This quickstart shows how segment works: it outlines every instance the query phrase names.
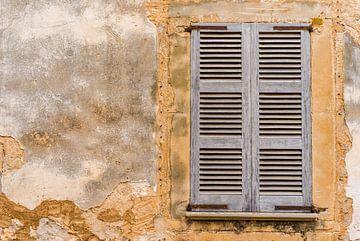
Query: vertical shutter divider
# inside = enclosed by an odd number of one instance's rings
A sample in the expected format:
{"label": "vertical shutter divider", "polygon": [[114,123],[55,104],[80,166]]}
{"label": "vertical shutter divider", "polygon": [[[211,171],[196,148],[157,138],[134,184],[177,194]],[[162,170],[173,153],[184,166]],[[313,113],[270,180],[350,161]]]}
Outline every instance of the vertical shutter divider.
{"label": "vertical shutter divider", "polygon": [[303,86],[302,90],[303,92],[303,98],[304,106],[302,115],[304,119],[303,124],[303,149],[305,150],[303,154],[303,179],[304,201],[304,206],[311,206],[312,202],[312,165],[311,156],[312,152],[311,137],[312,130],[311,123],[311,90],[310,61],[311,63],[310,54],[310,35],[309,31],[302,31],[301,33],[302,45],[301,43],[302,55],[301,54],[302,62],[302,80]]}
{"label": "vertical shutter divider", "polygon": [[196,191],[199,185],[199,159],[198,161],[199,153],[199,131],[198,133],[199,126],[199,122],[197,121],[199,117],[198,107],[199,93],[199,55],[200,51],[199,44],[199,29],[193,29],[191,35],[191,109],[190,107],[191,115],[191,130],[190,134],[191,144],[190,152],[191,162],[191,202],[198,200],[199,193],[200,192]]}
{"label": "vertical shutter divider", "polygon": [[258,134],[259,126],[258,115],[259,117],[258,108],[259,85],[258,74],[259,65],[258,60],[258,24],[253,24],[251,30],[251,69],[250,83],[251,89],[251,130],[252,134],[251,139],[251,162],[252,164],[251,173],[252,186],[251,184],[252,194],[252,211],[256,212],[260,210],[259,179],[258,168],[259,167],[258,154],[259,147]]}
{"label": "vertical shutter divider", "polygon": [[252,128],[251,126],[252,122],[251,116],[252,112],[251,103],[251,85],[250,81],[252,72],[251,71],[251,57],[252,53],[251,42],[253,40],[251,36],[251,24],[243,24],[243,61],[243,71],[242,69],[243,77],[242,83],[243,85],[243,99],[247,101],[243,101],[243,121],[244,125],[243,132],[243,178],[244,186],[243,190],[244,194],[244,205],[243,210],[248,212],[252,211],[252,172],[251,174],[252,167],[252,163],[251,159],[252,155],[251,150]]}

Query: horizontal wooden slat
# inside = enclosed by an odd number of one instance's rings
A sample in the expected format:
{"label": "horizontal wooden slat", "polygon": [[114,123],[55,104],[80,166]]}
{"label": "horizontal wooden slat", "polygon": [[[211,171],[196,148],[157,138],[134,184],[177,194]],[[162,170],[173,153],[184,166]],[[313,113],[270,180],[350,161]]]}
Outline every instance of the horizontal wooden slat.
{"label": "horizontal wooden slat", "polygon": [[200,165],[207,165],[217,167],[215,166],[221,165],[219,166],[223,165],[227,166],[228,165],[237,165],[242,162],[239,162],[241,161],[234,159],[236,160],[228,160],[214,159],[216,160],[212,159],[206,159],[206,161],[203,161],[205,160],[200,161]]}
{"label": "horizontal wooden slat", "polygon": [[260,58],[259,64],[261,65],[270,64],[281,64],[282,67],[285,64],[293,64],[300,65],[301,63],[300,55],[295,58],[284,58],[277,56],[273,58],[267,55],[265,56],[270,58]]}
{"label": "horizontal wooden slat", "polygon": [[[242,121],[241,117],[242,113],[242,93],[228,93],[218,92],[206,93],[200,92],[199,119],[199,124],[200,136],[210,135],[237,136],[235,135],[241,136],[242,132]],[[232,120],[225,122],[221,120]]]}
{"label": "horizontal wooden slat", "polygon": [[220,39],[214,38],[206,38],[202,37],[204,38],[200,39],[200,44],[228,44],[241,43],[241,37],[235,38],[218,38]]}
{"label": "horizontal wooden slat", "polygon": [[[300,138],[302,134],[302,112],[301,93],[276,93],[266,92],[268,93],[261,92],[259,96],[259,129],[260,137],[291,137],[295,136]],[[267,121],[263,121],[265,117]],[[281,123],[278,119],[282,119]]]}
{"label": "horizontal wooden slat", "polygon": [[217,48],[226,50],[227,48],[240,49],[241,47],[241,42],[235,43],[234,42],[225,44],[223,43],[211,42],[211,43],[204,44],[206,43],[200,43],[200,51],[203,51],[205,49],[210,49]]}
{"label": "horizontal wooden slat", "polygon": [[215,62],[214,63],[210,63],[202,64],[202,63],[200,64],[201,70],[202,71],[204,71],[210,69],[210,70],[215,69],[233,69],[237,71],[237,72],[241,72],[241,66],[240,62],[238,63],[233,63],[235,64],[230,63],[224,64],[220,62],[221,63]]}
{"label": "horizontal wooden slat", "polygon": [[[266,37],[260,37],[259,42],[261,44],[271,44],[273,45],[277,43],[292,43],[299,44],[302,42],[297,38],[290,39],[286,38],[273,38],[269,37],[265,38]],[[299,46],[300,48],[300,45]]]}
{"label": "horizontal wooden slat", "polygon": [[203,176],[199,179],[202,180],[219,180],[223,181],[234,180],[241,180],[241,176],[236,175],[234,176],[213,176],[209,175],[207,176]]}
{"label": "horizontal wooden slat", "polygon": [[209,64],[227,64],[232,65],[234,63],[241,63],[241,59],[240,57],[238,58],[208,58],[208,56],[204,57],[203,56],[200,60],[200,64],[206,63]]}
{"label": "horizontal wooden slat", "polygon": [[286,39],[284,40],[292,39],[299,39],[301,37],[300,33],[292,33],[286,32],[288,33],[282,32],[262,32],[259,34],[259,38],[262,39]]}
{"label": "horizontal wooden slat", "polygon": [[241,32],[235,31],[235,32],[219,30],[208,30],[210,31],[201,30],[200,33],[199,53],[200,61],[199,71],[200,80],[206,82],[225,82],[227,81],[240,82],[242,77],[242,69],[241,64],[242,52]]}
{"label": "horizontal wooden slat", "polygon": [[299,60],[301,59],[301,55],[297,53],[296,54],[292,54],[285,51],[280,53],[281,52],[274,53],[274,51],[270,53],[259,53],[259,57],[260,61],[264,61],[266,59],[271,59],[275,61],[275,60],[280,59],[286,59],[290,60],[294,59],[295,60]]}
{"label": "horizontal wooden slat", "polygon": [[242,191],[242,149],[236,148],[210,148],[200,148],[199,163],[199,188],[200,194],[229,194],[229,192],[234,192],[240,194]]}
{"label": "horizontal wooden slat", "polygon": [[292,195],[302,195],[302,153],[301,149],[260,149],[259,154],[259,173],[260,195],[269,195],[273,196],[282,195],[282,196],[291,194]]}

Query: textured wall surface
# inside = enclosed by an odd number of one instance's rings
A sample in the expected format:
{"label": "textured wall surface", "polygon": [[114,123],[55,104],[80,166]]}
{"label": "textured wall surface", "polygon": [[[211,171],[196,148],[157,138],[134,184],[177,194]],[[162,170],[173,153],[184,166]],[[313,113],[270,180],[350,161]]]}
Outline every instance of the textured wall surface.
{"label": "textured wall surface", "polygon": [[345,88],[344,86],[346,117],[346,122],[352,137],[352,148],[348,153],[346,157],[346,163],[349,177],[348,181],[347,194],[353,199],[353,212],[352,223],[349,228],[349,232],[351,240],[360,239],[360,47],[352,39],[349,35],[345,35]]}
{"label": "textured wall surface", "polygon": [[2,191],[11,199],[30,208],[35,208],[41,201],[46,199],[73,200],[82,208],[88,208],[100,204],[120,182],[146,182],[154,186],[155,182],[156,149],[154,135],[155,120],[156,56],[156,29],[146,18],[144,1],[41,1],[23,1],[1,0],[1,44],[0,117],[0,136],[16,138],[19,143],[9,138],[4,143],[15,142],[20,150],[25,150],[25,158],[5,158],[2,179]]}
{"label": "textured wall surface", "polygon": [[[357,112],[359,67],[360,21],[360,2],[356,0],[252,0],[246,1],[224,0],[81,0],[77,1],[61,0],[48,1],[44,0],[0,0],[0,161],[1,165],[0,222],[0,240],[74,240],[143,241],[147,240],[202,241],[219,240],[262,241],[266,239],[276,241],[321,241],[356,240],[359,236],[360,210],[357,135],[359,117]],[[279,22],[290,23],[301,22],[312,23],[311,41],[312,63],[313,178],[314,204],[319,211],[319,219],[313,222],[288,222],[284,221],[252,222],[245,221],[207,222],[192,221],[185,218],[184,214],[189,201],[189,140],[190,33],[185,30],[194,22]],[[351,142],[345,121],[344,100],[344,82],[346,78],[347,123],[353,136],[353,149],[348,153],[345,166],[345,154],[350,150]]]}

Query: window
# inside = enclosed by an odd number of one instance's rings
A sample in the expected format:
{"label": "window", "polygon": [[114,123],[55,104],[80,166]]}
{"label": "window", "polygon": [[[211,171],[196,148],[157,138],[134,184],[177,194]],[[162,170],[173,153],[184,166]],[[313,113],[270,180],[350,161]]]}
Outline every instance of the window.
{"label": "window", "polygon": [[192,211],[232,211],[255,212],[309,212],[312,202],[310,78],[310,40],[308,26],[303,24],[199,24],[192,28],[191,77],[191,202],[190,207]]}

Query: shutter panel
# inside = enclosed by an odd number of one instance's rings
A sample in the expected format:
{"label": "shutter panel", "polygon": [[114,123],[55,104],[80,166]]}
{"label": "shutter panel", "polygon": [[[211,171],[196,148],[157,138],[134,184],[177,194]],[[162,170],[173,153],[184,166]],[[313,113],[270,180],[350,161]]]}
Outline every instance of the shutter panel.
{"label": "shutter panel", "polygon": [[[252,87],[253,121],[253,144],[252,148],[253,174],[253,192],[253,211],[272,212],[281,210],[286,212],[293,211],[303,211],[302,206],[311,206],[311,153],[310,138],[311,134],[310,115],[309,34],[307,30],[272,30],[275,25],[259,24],[253,29],[255,65],[255,75]],[[283,206],[293,206],[289,208]]]}
{"label": "shutter panel", "polygon": [[248,79],[247,60],[251,52],[244,47],[248,42],[249,25],[228,25],[226,30],[206,29],[206,25],[201,25],[198,29],[192,30],[191,73],[191,178],[191,203],[196,206],[207,205],[211,211],[211,205],[226,205],[228,211],[243,211],[250,210],[249,201],[244,201],[249,197],[248,192],[250,191],[247,180],[249,179],[249,169],[246,162],[250,153],[244,149],[249,148],[244,143],[245,137],[250,135],[249,128],[245,128],[249,123],[249,81],[242,81]]}

